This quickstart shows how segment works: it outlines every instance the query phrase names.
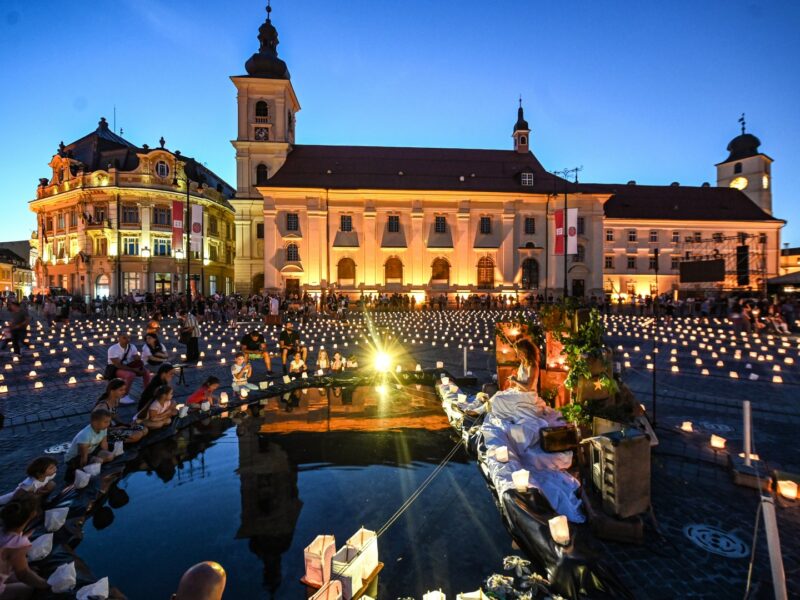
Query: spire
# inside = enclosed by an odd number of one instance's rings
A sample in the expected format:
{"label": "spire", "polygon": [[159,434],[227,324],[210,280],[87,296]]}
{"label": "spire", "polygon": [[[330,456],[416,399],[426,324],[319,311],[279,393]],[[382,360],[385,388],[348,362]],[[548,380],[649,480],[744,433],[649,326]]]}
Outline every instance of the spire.
{"label": "spire", "polygon": [[514,127],[514,132],[519,131],[529,131],[529,126],[527,122],[524,118],[524,113],[522,105],[522,96],[520,95],[519,99],[518,116],[517,121]]}
{"label": "spire", "polygon": [[266,7],[267,18],[259,29],[258,39],[260,44],[259,49],[246,63],[245,68],[250,76],[274,79],[291,79],[285,62],[278,58],[277,47],[279,43],[277,31],[271,21],[272,8],[269,0]]}
{"label": "spire", "polygon": [[738,120],[738,121],[741,125],[741,131],[742,135],[744,135],[746,130],[745,128],[746,126],[745,115],[744,111]]}

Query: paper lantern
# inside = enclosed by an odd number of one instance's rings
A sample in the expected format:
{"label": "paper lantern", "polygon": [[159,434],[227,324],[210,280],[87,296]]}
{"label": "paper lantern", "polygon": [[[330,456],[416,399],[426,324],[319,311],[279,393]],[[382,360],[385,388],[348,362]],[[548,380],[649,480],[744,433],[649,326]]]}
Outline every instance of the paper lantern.
{"label": "paper lantern", "polygon": [[568,520],[564,515],[559,515],[548,520],[548,523],[552,539],[558,544],[564,546],[568,545],[570,541],[570,536]]}
{"label": "paper lantern", "polygon": [[240,389],[240,395],[242,399],[246,399],[249,395],[249,391],[247,388],[244,388]]}
{"label": "paper lantern", "polygon": [[789,480],[778,480],[777,485],[778,493],[785,498],[792,500],[797,499],[798,491],[798,485],[796,482]]}
{"label": "paper lantern", "polygon": [[681,425],[680,429],[685,432],[693,432],[693,426],[691,421],[684,421]]}
{"label": "paper lantern", "polygon": [[508,450],[507,446],[498,446],[495,450],[494,455],[495,459],[499,462],[504,463],[508,462],[509,458]]}
{"label": "paper lantern", "polygon": [[512,472],[512,479],[515,489],[520,492],[524,492],[528,490],[529,476],[529,470],[521,469],[516,471]]}
{"label": "paper lantern", "polygon": [[229,399],[227,392],[221,392],[220,397],[220,403],[224,405],[228,403]]}
{"label": "paper lantern", "polygon": [[68,381],[68,384],[76,384],[77,382],[76,377],[72,376],[71,376]]}
{"label": "paper lantern", "polygon": [[43,382],[39,381],[38,381],[34,384],[34,388],[36,389],[40,389],[44,387],[44,386]]}
{"label": "paper lantern", "polygon": [[6,385],[0,385],[0,393],[4,393],[2,394],[8,393],[8,386]]}
{"label": "paper lantern", "polygon": [[423,595],[422,600],[446,600],[446,595],[438,589],[434,591],[429,591]]}
{"label": "paper lantern", "polygon": [[209,411],[211,407],[211,405],[209,401],[205,401],[201,403],[200,408],[203,411]]}
{"label": "paper lantern", "polygon": [[186,405],[182,404],[177,404],[176,407],[178,411],[178,416],[179,418],[183,418],[187,416],[189,408]]}
{"label": "paper lantern", "polygon": [[725,448],[726,442],[727,440],[723,437],[711,434],[710,443],[712,447],[717,449],[721,449]]}

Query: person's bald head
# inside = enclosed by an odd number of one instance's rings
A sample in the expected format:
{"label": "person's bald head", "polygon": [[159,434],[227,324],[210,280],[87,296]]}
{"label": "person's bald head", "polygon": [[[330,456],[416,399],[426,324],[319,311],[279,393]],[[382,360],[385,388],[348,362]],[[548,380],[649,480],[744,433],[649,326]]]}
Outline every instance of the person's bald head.
{"label": "person's bald head", "polygon": [[207,561],[196,564],[188,569],[180,579],[178,590],[173,596],[173,600],[221,600],[226,584],[226,573],[224,569],[219,563]]}

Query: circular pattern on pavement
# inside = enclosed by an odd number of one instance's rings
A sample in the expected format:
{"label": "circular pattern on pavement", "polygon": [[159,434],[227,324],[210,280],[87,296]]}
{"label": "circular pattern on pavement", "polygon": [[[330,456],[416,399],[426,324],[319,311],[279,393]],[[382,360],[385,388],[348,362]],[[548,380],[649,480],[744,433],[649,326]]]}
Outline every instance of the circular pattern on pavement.
{"label": "circular pattern on pavement", "polygon": [[684,527],[684,535],[697,546],[711,553],[729,558],[742,558],[749,555],[749,546],[733,533],[724,531],[714,526],[703,524],[691,524]]}

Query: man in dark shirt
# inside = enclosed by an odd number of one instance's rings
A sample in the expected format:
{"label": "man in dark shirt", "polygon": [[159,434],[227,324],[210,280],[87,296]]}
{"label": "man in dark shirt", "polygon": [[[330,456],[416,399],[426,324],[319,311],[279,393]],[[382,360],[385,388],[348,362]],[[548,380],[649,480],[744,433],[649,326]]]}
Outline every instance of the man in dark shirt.
{"label": "man in dark shirt", "polygon": [[263,358],[268,374],[272,375],[271,365],[271,361],[265,338],[258,330],[255,329],[244,335],[240,341],[240,349],[245,355],[247,361],[254,359]]}
{"label": "man in dark shirt", "polygon": [[[12,314],[9,320],[10,340],[13,347],[13,352],[19,356],[21,353],[21,349],[30,320],[27,310],[21,306],[19,302],[13,301],[9,303],[9,308]],[[7,346],[9,340],[5,340],[3,347]]]}
{"label": "man in dark shirt", "polygon": [[284,374],[287,374],[287,366],[288,356],[297,352],[301,353],[304,362],[307,358],[307,347],[301,346],[299,334],[294,330],[294,326],[292,322],[287,322],[284,329],[279,336],[279,343],[281,351],[281,360]]}

